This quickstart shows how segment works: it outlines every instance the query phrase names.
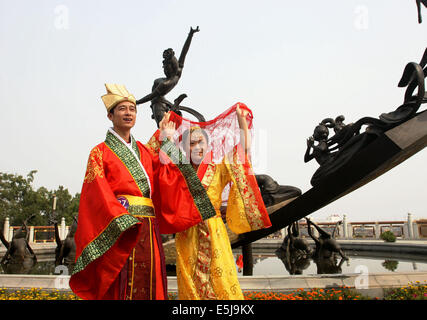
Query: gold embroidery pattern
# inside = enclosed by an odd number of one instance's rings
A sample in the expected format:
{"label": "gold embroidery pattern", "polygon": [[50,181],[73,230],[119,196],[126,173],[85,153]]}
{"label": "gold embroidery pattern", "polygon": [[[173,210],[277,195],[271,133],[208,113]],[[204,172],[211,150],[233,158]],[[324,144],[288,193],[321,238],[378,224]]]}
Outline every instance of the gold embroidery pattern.
{"label": "gold embroidery pattern", "polygon": [[201,182],[204,188],[207,189],[210,185],[213,179],[215,172],[216,165],[212,164],[208,164],[207,167],[207,169],[203,178]]}
{"label": "gold embroidery pattern", "polygon": [[162,143],[161,149],[168,157],[178,168],[185,180],[188,188],[193,198],[194,203],[196,206],[203,220],[216,216],[216,212],[207,194],[205,189],[191,164],[187,163],[183,163],[184,156],[181,151],[181,150],[176,147],[174,143],[167,139]]}
{"label": "gold embroidery pattern", "polygon": [[[227,300],[244,298],[238,281],[236,267],[225,227],[217,209],[217,216],[177,234],[176,238],[177,258],[177,276],[179,292],[179,299],[189,300],[198,299],[220,299]],[[228,180],[229,169],[221,165],[207,166],[202,182],[202,186],[216,192],[207,192],[213,204],[221,203],[221,193],[216,191],[222,189],[222,187]]]}
{"label": "gold embroidery pattern", "polygon": [[147,147],[151,148],[154,153],[158,153],[161,146],[161,144],[155,136],[156,135],[153,135],[146,145]]}
{"label": "gold embroidery pattern", "polygon": [[[209,229],[206,222],[202,222],[197,226],[199,245],[199,249],[197,259],[195,265],[195,270],[194,275],[196,287],[199,291],[198,294],[201,299],[217,299],[210,280],[211,269],[210,266],[212,258],[211,245],[211,238],[209,233]],[[201,183],[205,189],[210,185],[213,179],[215,172],[216,165],[208,164],[206,171]]]}
{"label": "gold embroidery pattern", "polygon": [[229,164],[231,172],[231,176],[234,177],[235,182],[243,201],[245,208],[245,216],[252,230],[256,230],[260,229],[264,227],[262,220],[262,215],[258,208],[258,203],[255,196],[254,192],[247,182],[244,169],[238,157],[237,151],[233,151],[233,160]]}
{"label": "gold embroidery pattern", "polygon": [[211,238],[209,233],[209,229],[206,222],[202,222],[196,227],[198,228],[199,248],[194,276],[195,283],[195,287],[197,288],[199,297],[204,300],[211,299],[217,299],[210,280],[210,266],[212,257],[211,254]]}
{"label": "gold embroidery pattern", "polygon": [[102,159],[103,155],[101,151],[98,147],[95,147],[91,152],[89,158],[87,166],[86,175],[85,173],[84,183],[90,183],[95,180],[98,176],[103,179],[104,175],[103,163]]}

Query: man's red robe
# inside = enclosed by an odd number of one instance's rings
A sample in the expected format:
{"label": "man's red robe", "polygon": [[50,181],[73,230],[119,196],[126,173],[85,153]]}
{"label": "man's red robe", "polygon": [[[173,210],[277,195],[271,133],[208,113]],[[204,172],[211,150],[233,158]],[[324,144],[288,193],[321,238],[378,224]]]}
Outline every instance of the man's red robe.
{"label": "man's red robe", "polygon": [[160,141],[158,131],[146,146],[131,138],[131,145],[127,145],[111,128],[104,142],[93,148],[90,154],[81,194],[77,230],[75,235],[76,251],[76,261],[70,281],[70,287],[81,299],[167,299],[167,285],[163,249],[160,234],[180,232],[216,214],[191,165],[169,160],[181,158],[180,152],[170,140]]}

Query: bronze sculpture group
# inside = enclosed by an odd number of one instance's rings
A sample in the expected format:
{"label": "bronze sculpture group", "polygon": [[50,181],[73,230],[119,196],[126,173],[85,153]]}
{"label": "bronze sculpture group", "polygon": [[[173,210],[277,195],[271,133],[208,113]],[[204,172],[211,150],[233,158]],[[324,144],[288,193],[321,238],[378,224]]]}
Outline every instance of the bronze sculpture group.
{"label": "bronze sculpture group", "polygon": [[[380,114],[379,118],[363,117],[354,123],[344,124],[344,116],[338,116],[335,120],[331,118],[324,119],[320,124],[316,126],[312,136],[307,139],[307,148],[304,158],[305,163],[314,159],[318,162],[319,167],[312,177],[311,184],[315,186],[322,182],[339,169],[346,165],[357,154],[385,132],[405,122],[417,115],[421,105],[427,103],[427,95],[425,89],[425,79],[427,75],[427,49],[426,49],[419,63],[412,62],[407,64],[398,85],[400,87],[406,88],[404,96],[404,103],[392,112]],[[333,129],[335,134],[331,137],[329,136],[329,129]],[[366,126],[365,131],[361,133],[362,126]]]}
{"label": "bronze sculpture group", "polygon": [[[342,272],[341,266],[348,258],[343,251],[339,244],[335,239],[335,234],[339,225],[343,222],[337,222],[331,235],[306,217],[308,234],[314,242],[314,249],[311,248],[307,240],[300,235],[298,222],[291,223],[287,229],[287,234],[281,245],[276,251],[276,255],[281,259],[284,264],[286,269],[291,275],[296,274],[302,274],[304,270],[308,268],[311,260],[317,265],[317,274],[336,274]],[[318,236],[314,235],[312,228],[313,227],[317,230]],[[338,264],[338,255],[342,257]]]}
{"label": "bronze sculpture group", "polygon": [[[0,229],[0,239],[6,249],[6,251],[0,262],[4,272],[8,274],[28,274],[37,265],[37,258],[36,254],[30,245],[29,239],[30,235],[28,223],[35,215],[33,214],[23,222],[22,226],[15,231],[11,241],[7,240],[4,235],[4,231]],[[65,239],[61,240],[59,233],[58,223],[54,220],[50,220],[54,225],[55,235],[55,239],[57,246],[55,250],[55,266],[63,265],[66,266],[71,274],[75,261],[76,246],[75,248],[74,236],[77,226],[77,220],[74,216],[73,222]]]}

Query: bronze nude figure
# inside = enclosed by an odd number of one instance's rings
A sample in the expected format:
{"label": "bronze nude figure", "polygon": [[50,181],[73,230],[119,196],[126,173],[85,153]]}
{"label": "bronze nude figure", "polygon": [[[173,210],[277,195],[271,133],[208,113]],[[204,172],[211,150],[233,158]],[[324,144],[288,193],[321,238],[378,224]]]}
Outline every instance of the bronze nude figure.
{"label": "bronze nude figure", "polygon": [[[341,273],[341,267],[344,261],[349,259],[345,254],[338,243],[334,238],[338,225],[342,223],[341,221],[337,222],[334,230],[332,233],[332,235],[322,229],[314,223],[308,218],[306,218],[307,222],[308,232],[310,236],[315,242],[315,250],[312,256],[313,261],[317,264],[317,274],[326,274]],[[319,237],[314,236],[311,230],[311,226],[314,226],[319,233]],[[341,260],[337,265],[337,258],[336,254],[338,254],[341,256]]]}
{"label": "bronze nude figure", "polygon": [[27,219],[23,223],[22,227],[15,232],[13,239],[9,242],[5,239],[2,232],[0,232],[0,237],[7,250],[0,263],[7,274],[8,273],[26,273],[36,264],[37,260],[36,256],[29,244],[29,234],[27,224],[30,219],[34,217],[34,214]]}
{"label": "bronze nude figure", "polygon": [[310,260],[312,252],[308,243],[305,239],[301,238],[299,232],[299,227],[298,222],[294,222],[288,226],[287,230],[288,232],[281,245],[276,251],[276,254],[280,260],[281,259],[284,264],[286,269],[291,275],[296,274],[302,274],[305,269],[310,265]]}
{"label": "bronze nude figure", "polygon": [[196,111],[187,107],[179,106],[183,99],[187,97],[187,94],[182,94],[172,103],[165,98],[165,95],[169,93],[177,84],[181,77],[184,66],[185,59],[189,49],[194,33],[199,32],[199,26],[196,29],[190,28],[190,31],[182,49],[179,59],[176,58],[174,50],[170,48],[163,51],[163,69],[166,77],[156,79],[153,84],[151,93],[136,101],[136,105],[141,104],[151,101],[152,117],[158,125],[165,113],[171,110],[181,115],[180,109],[181,110],[191,113],[200,121],[205,121],[204,117]]}
{"label": "bronze nude figure", "polygon": [[61,240],[59,236],[59,232],[57,223],[55,221],[55,239],[57,244],[57,248],[55,250],[55,266],[64,265],[68,267],[70,275],[74,266],[75,261],[76,247],[74,239],[74,236],[77,229],[77,221],[76,217],[73,217],[73,222],[67,235],[65,239]]}

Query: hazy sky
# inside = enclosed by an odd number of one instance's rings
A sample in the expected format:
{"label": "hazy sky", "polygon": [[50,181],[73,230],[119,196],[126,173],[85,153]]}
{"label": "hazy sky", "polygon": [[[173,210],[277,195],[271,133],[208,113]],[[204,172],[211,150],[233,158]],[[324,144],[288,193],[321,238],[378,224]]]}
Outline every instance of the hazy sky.
{"label": "hazy sky", "polygon": [[[191,25],[200,27],[200,32],[195,34],[180,82],[167,97],[172,101],[181,93],[189,95],[184,104],[198,110],[210,120],[240,100],[253,109],[255,130],[254,153],[254,166],[257,172],[269,174],[281,184],[297,186],[305,192],[311,188],[309,180],[318,166],[315,160],[305,164],[303,160],[307,139],[321,120],[343,114],[350,123],[366,116],[378,117],[380,113],[393,111],[403,102],[404,89],[396,87],[407,62],[419,61],[426,47],[427,31],[427,10],[423,10],[425,23],[418,25],[415,1],[400,0],[342,1],[271,1],[221,1],[94,1],[0,1],[0,58],[1,144],[0,171],[24,175],[36,168],[35,187],[44,186],[51,190],[63,185],[73,193],[80,192],[90,148],[103,141],[110,124],[100,97],[105,93],[104,82],[124,84],[138,99],[149,93],[154,79],[162,77],[162,51],[172,47],[178,57]],[[427,218],[427,150],[422,151],[369,184],[313,214],[313,218],[321,220],[334,213],[347,216],[350,221],[404,219],[410,211],[417,218]],[[148,103],[139,107],[137,122],[132,135],[145,143],[156,129]]]}

